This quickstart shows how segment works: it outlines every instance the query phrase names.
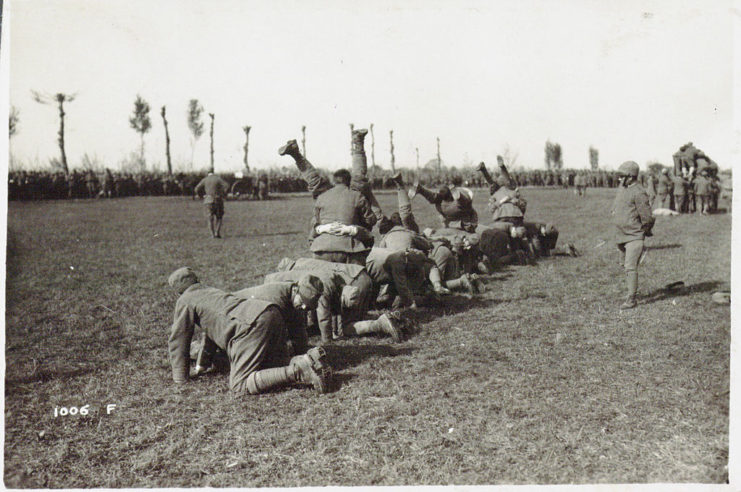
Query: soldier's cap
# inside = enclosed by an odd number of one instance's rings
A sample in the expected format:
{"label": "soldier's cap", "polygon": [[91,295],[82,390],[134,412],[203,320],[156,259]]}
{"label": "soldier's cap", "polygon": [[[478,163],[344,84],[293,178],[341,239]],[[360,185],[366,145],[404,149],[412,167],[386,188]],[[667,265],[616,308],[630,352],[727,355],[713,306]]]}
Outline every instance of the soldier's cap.
{"label": "soldier's cap", "polygon": [[298,289],[298,293],[307,309],[315,309],[318,303],[319,298],[323,292],[324,286],[321,280],[317,277],[310,274],[306,274],[300,278],[297,284]]}
{"label": "soldier's cap", "polygon": [[295,263],[295,261],[290,258],[286,257],[284,257],[279,263],[277,267],[277,271],[288,271],[292,268]]}
{"label": "soldier's cap", "polygon": [[618,174],[625,176],[638,176],[639,172],[639,167],[637,163],[633,161],[626,161],[620,165],[618,169]]}
{"label": "soldier's cap", "polygon": [[360,296],[360,290],[354,286],[347,285],[342,288],[341,297],[341,303],[343,307],[347,308],[351,308],[355,307],[359,304]]}
{"label": "soldier's cap", "polygon": [[168,284],[179,293],[183,293],[189,286],[199,282],[199,280],[195,273],[188,267],[183,267],[174,271],[168,278]]}

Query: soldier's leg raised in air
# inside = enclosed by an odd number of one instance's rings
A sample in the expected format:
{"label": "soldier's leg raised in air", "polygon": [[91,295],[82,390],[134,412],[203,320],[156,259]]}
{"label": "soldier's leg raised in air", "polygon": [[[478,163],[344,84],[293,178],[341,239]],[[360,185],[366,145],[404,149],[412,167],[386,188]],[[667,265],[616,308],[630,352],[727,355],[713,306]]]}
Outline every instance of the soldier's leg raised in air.
{"label": "soldier's leg raised in air", "polygon": [[320,175],[310,162],[302,155],[295,140],[289,140],[285,145],[279,148],[278,153],[281,155],[290,155],[294,160],[297,167],[301,173],[303,178],[308,185],[308,189],[315,198],[323,192],[332,187],[327,179]]}
{"label": "soldier's leg raised in air", "polygon": [[393,177],[397,190],[398,209],[402,224],[406,228],[416,232],[420,230],[412,212],[411,200],[410,200],[409,195],[405,189],[401,174],[399,171]]}
{"label": "soldier's leg raised in air", "polygon": [[352,130],[352,148],[351,155],[352,159],[351,188],[363,194],[370,204],[372,210],[378,221],[381,221],[383,217],[383,212],[374,195],[369,181],[367,177],[367,157],[364,148],[364,139],[367,133],[366,129]]}

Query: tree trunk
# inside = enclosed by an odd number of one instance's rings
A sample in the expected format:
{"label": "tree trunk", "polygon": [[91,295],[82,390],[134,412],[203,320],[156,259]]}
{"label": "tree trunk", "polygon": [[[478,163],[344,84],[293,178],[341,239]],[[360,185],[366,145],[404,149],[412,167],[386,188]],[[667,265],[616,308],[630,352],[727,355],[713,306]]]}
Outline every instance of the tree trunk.
{"label": "tree trunk", "polygon": [[214,128],[214,114],[209,112],[209,116],[211,120],[210,131],[210,172],[213,173],[214,171],[214,142],[213,138]]}
{"label": "tree trunk", "polygon": [[376,164],[375,160],[374,145],[375,147],[374,130],[374,124],[372,123],[370,124],[371,144],[371,158],[372,168],[375,169]]}
{"label": "tree trunk", "polygon": [[306,137],[305,130],[306,132],[306,127],[305,125],[301,127],[302,135],[302,153],[304,157],[305,159],[306,157]]}
{"label": "tree trunk", "polygon": [[393,130],[390,130],[389,135],[390,133],[390,149],[391,159],[390,164],[392,173],[396,174],[395,173],[395,158],[394,151],[393,134]]}
{"label": "tree trunk", "polygon": [[438,173],[441,169],[441,165],[440,146],[440,141],[439,137],[436,138],[437,142],[437,167]]}
{"label": "tree trunk", "polygon": [[61,163],[65,174],[69,174],[66,154],[65,150],[64,129],[64,121],[65,113],[63,107],[63,100],[59,99],[58,103],[59,107],[60,125],[58,135],[58,143],[60,148],[61,154]]}
{"label": "tree trunk", "polygon": [[168,175],[172,176],[172,169],[170,149],[170,140],[168,127],[168,123],[166,117],[166,106],[161,107],[161,114],[164,124],[165,129],[166,145],[166,151],[167,167]]}
{"label": "tree trunk", "polygon": [[416,154],[416,167],[418,171],[419,169],[419,151],[418,147],[415,148]]}
{"label": "tree trunk", "polygon": [[245,126],[244,125],[243,130],[245,133],[245,144],[243,148],[244,150],[244,163],[246,170],[247,173],[249,173],[248,157],[249,135],[251,128],[250,126]]}

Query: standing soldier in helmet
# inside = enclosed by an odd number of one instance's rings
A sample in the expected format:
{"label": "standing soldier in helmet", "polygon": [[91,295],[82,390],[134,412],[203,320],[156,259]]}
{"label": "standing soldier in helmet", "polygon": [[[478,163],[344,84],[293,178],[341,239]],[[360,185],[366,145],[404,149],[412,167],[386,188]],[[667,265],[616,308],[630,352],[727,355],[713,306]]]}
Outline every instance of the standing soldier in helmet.
{"label": "standing soldier in helmet", "polygon": [[625,161],[618,169],[618,175],[620,186],[612,208],[612,212],[617,230],[616,244],[622,254],[628,292],[626,300],[619,308],[624,309],[630,309],[636,306],[636,298],[638,277],[637,268],[644,249],[644,238],[652,235],[651,230],[654,224],[654,220],[647,193],[637,181],[639,167],[634,161]]}

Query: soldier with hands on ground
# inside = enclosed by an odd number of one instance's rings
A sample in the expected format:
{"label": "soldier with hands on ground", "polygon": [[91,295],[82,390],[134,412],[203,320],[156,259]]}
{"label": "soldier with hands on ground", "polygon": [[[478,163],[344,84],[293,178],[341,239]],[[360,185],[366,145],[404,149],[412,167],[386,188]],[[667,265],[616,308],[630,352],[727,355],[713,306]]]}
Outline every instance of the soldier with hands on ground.
{"label": "soldier with hands on ground", "polygon": [[215,346],[225,351],[230,361],[229,388],[236,394],[259,394],[275,388],[300,383],[307,383],[320,393],[328,392],[331,381],[332,370],[325,362],[325,354],[322,348],[312,348],[305,354],[289,358],[286,341],[287,335],[285,323],[279,306],[270,302],[256,299],[242,299],[223,291],[201,284],[193,270],[183,266],[168,277],[168,283],[180,296],[176,303],[173,322],[168,342],[169,358],[175,383],[182,384],[187,383],[190,377],[190,347],[196,325],[201,328]]}

